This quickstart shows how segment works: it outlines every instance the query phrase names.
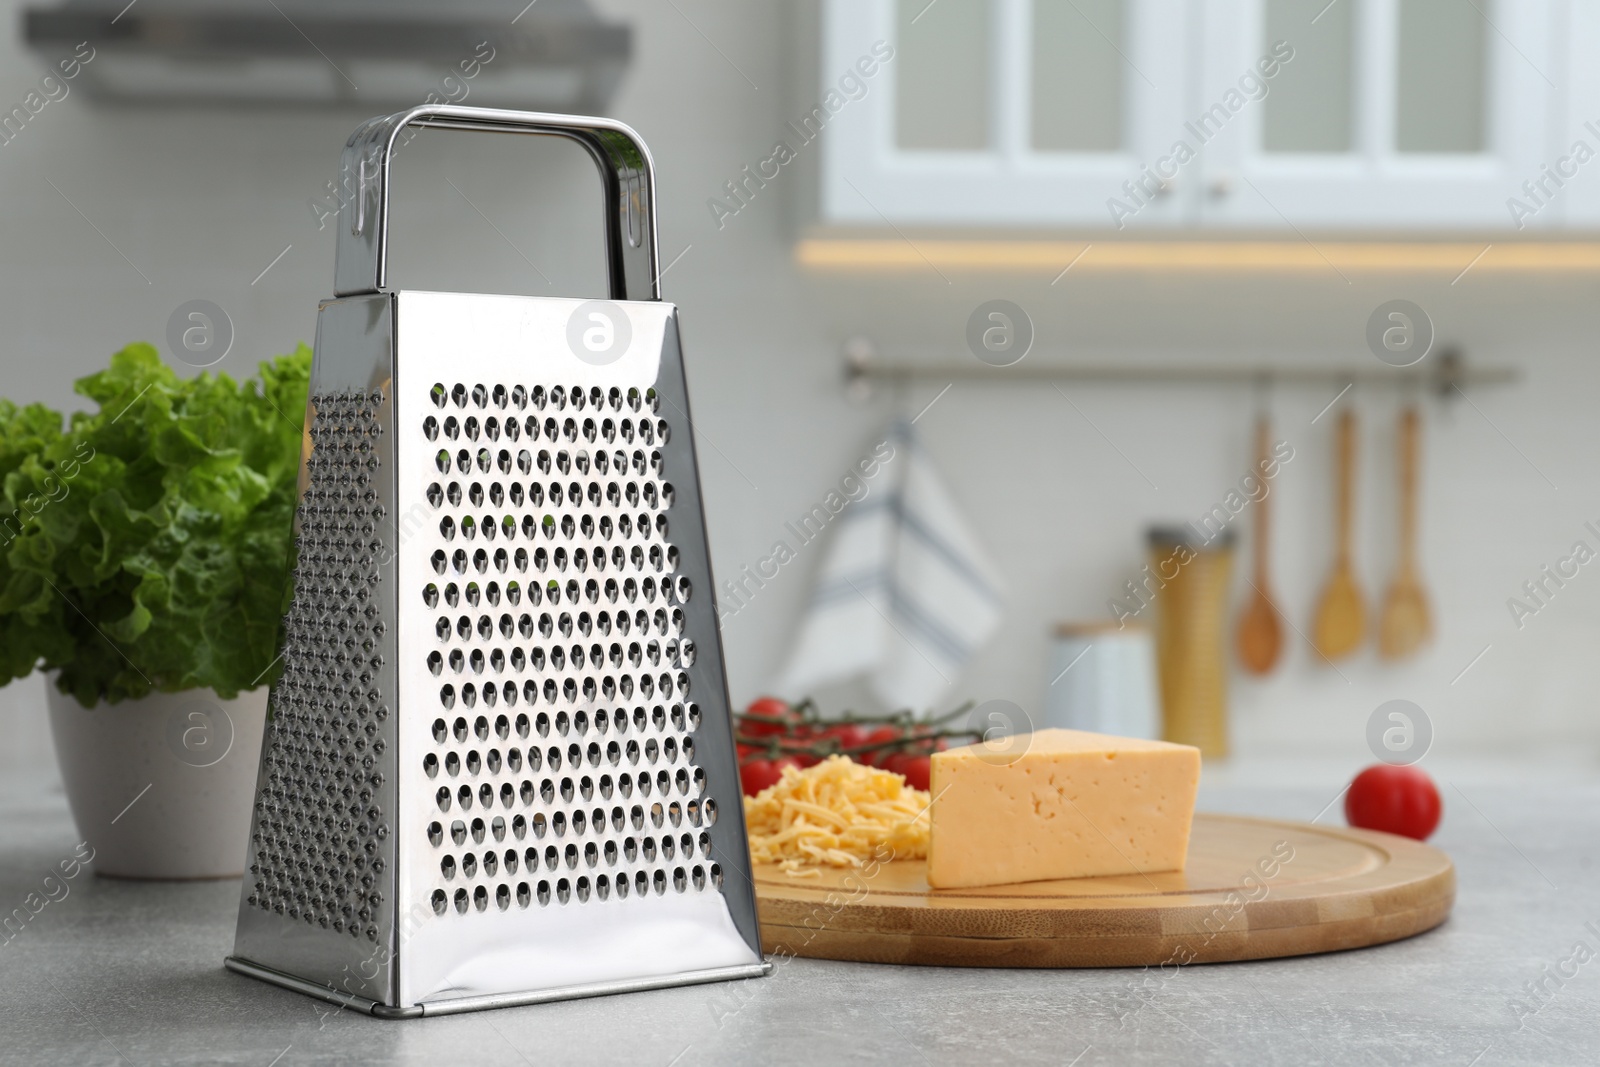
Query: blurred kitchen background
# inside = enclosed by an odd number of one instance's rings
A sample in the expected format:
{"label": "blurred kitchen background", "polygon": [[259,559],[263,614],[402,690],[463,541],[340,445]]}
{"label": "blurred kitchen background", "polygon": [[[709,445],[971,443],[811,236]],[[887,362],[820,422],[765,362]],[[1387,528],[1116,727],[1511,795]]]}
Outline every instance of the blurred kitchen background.
{"label": "blurred kitchen background", "polygon": [[[1592,774],[1600,761],[1600,579],[1586,566],[1519,627],[1507,603],[1600,523],[1595,406],[1600,241],[1599,74],[1600,12],[1577,0],[763,0],[478,0],[456,4],[163,0],[53,5],[4,2],[0,26],[0,198],[4,396],[78,408],[71,384],[134,339],[163,344],[173,309],[199,298],[225,309],[236,338],[217,370],[248,377],[260,360],[313,339],[318,299],[331,296],[339,150],[358,121],[424,100],[609,113],[641,131],[657,162],[664,296],[680,307],[715,566],[723,579],[755,565],[905,415],[1006,590],[1000,625],[936,704],[1004,698],[1039,717],[1050,691],[1053,631],[1060,621],[1102,621],[1144,564],[1147,527],[1196,520],[1238,484],[1253,462],[1253,420],[1264,405],[1295,456],[1272,483],[1274,588],[1288,625],[1278,668],[1261,679],[1239,671],[1231,646],[1253,545],[1245,508],[1226,613],[1235,766],[1367,762],[1367,719],[1386,700],[1412,700],[1432,719],[1436,755]],[[599,190],[590,162],[565,143],[425,131],[396,158],[393,281],[400,288],[600,296]],[[847,391],[845,349],[888,364],[978,367],[965,336],[974,309],[1000,298],[1024,309],[1036,338],[1022,367],[1272,367],[1387,373],[1366,342],[1374,309],[1400,298],[1424,308],[1438,335],[1422,373],[1455,348],[1468,368],[1511,368],[1516,382],[1412,395],[1383,383],[1317,383],[1105,382],[927,377]],[[1334,553],[1333,433],[1345,409],[1360,416],[1354,559],[1373,614],[1397,562],[1396,416],[1409,399],[1422,403],[1421,566],[1434,614],[1434,640],[1410,660],[1381,661],[1371,641],[1332,668],[1305,638]],[[774,686],[798,632],[826,544],[803,547],[723,628],[732,695],[740,705]],[[53,764],[38,675],[0,691],[0,766]],[[1199,137],[1186,125],[1217,105],[1204,149],[1160,187],[1140,170]],[[40,82],[85,39],[95,51],[60,99]],[[865,685],[845,682],[818,692],[827,708],[876,708]],[[797,130],[818,106],[831,113],[811,143]],[[1260,75],[1278,40],[1293,48],[1270,79]],[[395,28],[423,14],[439,23],[420,35]],[[852,76],[880,40],[895,53]]]}

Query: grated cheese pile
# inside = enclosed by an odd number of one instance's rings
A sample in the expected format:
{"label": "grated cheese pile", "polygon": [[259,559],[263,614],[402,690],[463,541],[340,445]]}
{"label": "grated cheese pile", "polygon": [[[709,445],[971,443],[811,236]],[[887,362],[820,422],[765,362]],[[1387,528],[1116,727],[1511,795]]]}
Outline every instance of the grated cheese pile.
{"label": "grated cheese pile", "polygon": [[781,781],[753,797],[744,798],[746,820],[753,862],[777,864],[792,876],[820,876],[819,866],[858,867],[871,858],[926,859],[930,832],[929,793],[908,787],[902,776],[860,764],[837,754],[807,769],[785,768]]}

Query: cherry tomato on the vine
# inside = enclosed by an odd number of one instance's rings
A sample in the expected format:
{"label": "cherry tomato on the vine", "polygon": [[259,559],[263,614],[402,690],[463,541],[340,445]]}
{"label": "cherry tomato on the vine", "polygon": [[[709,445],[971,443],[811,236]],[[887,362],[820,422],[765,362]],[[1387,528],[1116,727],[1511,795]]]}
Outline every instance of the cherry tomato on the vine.
{"label": "cherry tomato on the vine", "polygon": [[[866,733],[860,744],[880,744],[899,740],[903,736],[901,730],[891,725],[882,725]],[[886,748],[867,752],[855,757],[857,761],[870,766],[882,767],[887,759],[894,754],[893,750]]]}
{"label": "cherry tomato on the vine", "polygon": [[906,779],[908,787],[926,792],[930,789],[931,775],[931,760],[929,756],[912,754],[902,759],[896,771]]}
{"label": "cherry tomato on the vine", "polygon": [[784,768],[789,767],[799,768],[800,765],[794,757],[783,756],[776,759],[755,759],[741,765],[740,772],[742,790],[745,795],[754,796],[781,781]]}
{"label": "cherry tomato on the vine", "polygon": [[[820,731],[819,738],[833,741],[841,750],[855,748],[865,743],[868,735],[866,728],[857,723],[840,723],[827,726]],[[859,761],[859,755],[851,757]]]}
{"label": "cherry tomato on the vine", "polygon": [[741,732],[749,736],[771,736],[782,735],[789,730],[792,713],[789,705],[780,699],[769,697],[762,697],[752,702],[745,711],[746,718],[739,724]]}

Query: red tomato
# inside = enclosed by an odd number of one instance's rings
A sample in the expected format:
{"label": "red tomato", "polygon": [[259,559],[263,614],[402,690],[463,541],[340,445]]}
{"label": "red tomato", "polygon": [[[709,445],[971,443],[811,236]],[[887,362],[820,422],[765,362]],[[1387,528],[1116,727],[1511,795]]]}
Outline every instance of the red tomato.
{"label": "red tomato", "polygon": [[833,739],[842,750],[857,747],[868,742],[869,732],[863,725],[852,723],[843,723],[829,726],[822,731],[822,736]]}
{"label": "red tomato", "polygon": [[898,751],[892,753],[880,763],[880,769],[903,776],[910,787],[928,791],[931,774],[931,760],[925,752],[907,751]]}
{"label": "red tomato", "polygon": [[[882,725],[867,733],[860,744],[879,744],[899,740],[902,736],[901,731],[892,725]],[[871,766],[883,766],[884,762],[893,754],[892,750],[886,748],[864,753],[856,757],[856,761]]]}
{"label": "red tomato", "polygon": [[769,736],[782,735],[788,731],[791,712],[789,705],[783,701],[773,697],[763,697],[754,701],[746,708],[744,720],[738,724],[740,731],[749,736]]}
{"label": "red tomato", "polygon": [[753,796],[778,783],[781,779],[785,767],[799,767],[798,762],[792,757],[780,757],[774,760],[756,759],[743,764],[740,769],[741,784],[744,794]]}
{"label": "red tomato", "polygon": [[897,770],[906,780],[909,787],[926,792],[930,789],[931,771],[931,759],[925,755],[909,755],[902,759]]}
{"label": "red tomato", "polygon": [[1346,822],[1356,827],[1387,832],[1425,841],[1433,832],[1441,819],[1442,804],[1439,792],[1429,776],[1417,767],[1377,764],[1362,771],[1351,783],[1345,801]]}
{"label": "red tomato", "polygon": [[738,760],[742,763],[747,757],[758,751],[757,746],[745,744],[737,744],[736,747]]}

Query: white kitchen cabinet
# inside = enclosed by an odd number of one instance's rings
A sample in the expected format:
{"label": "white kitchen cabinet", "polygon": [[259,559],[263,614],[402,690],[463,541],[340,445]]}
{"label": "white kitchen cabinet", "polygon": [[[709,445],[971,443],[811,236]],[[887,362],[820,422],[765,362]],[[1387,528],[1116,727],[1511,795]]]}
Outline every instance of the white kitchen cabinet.
{"label": "white kitchen cabinet", "polygon": [[1241,109],[1204,152],[1203,225],[1214,227],[1327,227],[1516,229],[1507,202],[1524,179],[1535,178],[1549,149],[1559,105],[1555,40],[1565,0],[1337,0],[1331,5],[1294,0],[1207,0],[1199,109],[1220,97],[1268,40],[1287,40],[1296,52],[1262,100]]}
{"label": "white kitchen cabinet", "polygon": [[1580,128],[1590,118],[1600,127],[1600,81],[1591,58],[1600,44],[1600,17],[1587,0],[825,0],[823,80],[831,85],[879,40],[896,50],[864,95],[839,107],[822,142],[822,221],[852,225],[1017,226],[1117,231],[1188,228],[1256,231],[1313,229],[1539,231],[1600,222],[1600,161],[1592,178],[1566,157],[1579,134],[1600,151],[1600,137]]}
{"label": "white kitchen cabinet", "polygon": [[[824,17],[823,83],[830,86],[879,40],[891,42],[896,52],[863,99],[849,102],[834,116],[823,140],[822,211],[826,221],[841,223],[941,223],[1097,225],[1106,219],[1106,193],[1135,178],[1142,160],[1156,158],[1184,117],[1188,8],[1171,0],[933,0],[828,0]],[[1179,197],[1162,193],[1133,221],[1142,227],[1180,221]],[[1063,52],[1073,60],[1060,66],[1036,61]]]}

